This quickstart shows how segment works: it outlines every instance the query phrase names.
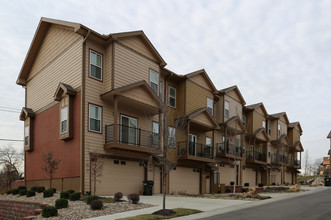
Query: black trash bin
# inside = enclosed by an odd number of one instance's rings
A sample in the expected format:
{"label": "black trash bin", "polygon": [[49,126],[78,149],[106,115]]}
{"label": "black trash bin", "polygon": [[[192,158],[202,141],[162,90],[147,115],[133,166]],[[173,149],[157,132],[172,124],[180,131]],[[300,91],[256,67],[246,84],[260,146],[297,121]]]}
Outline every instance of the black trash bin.
{"label": "black trash bin", "polygon": [[153,189],[154,181],[143,181],[144,186],[144,190],[143,195],[152,195]]}
{"label": "black trash bin", "polygon": [[331,178],[325,178],[325,186],[331,186]]}

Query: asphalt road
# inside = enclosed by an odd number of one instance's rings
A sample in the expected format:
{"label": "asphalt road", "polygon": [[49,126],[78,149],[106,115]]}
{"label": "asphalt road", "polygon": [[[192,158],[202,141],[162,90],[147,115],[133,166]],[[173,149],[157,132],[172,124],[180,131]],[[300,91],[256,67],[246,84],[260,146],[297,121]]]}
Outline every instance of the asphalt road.
{"label": "asphalt road", "polygon": [[252,220],[318,220],[331,220],[331,187],[329,189],[322,191],[289,199],[285,200],[278,201],[250,208],[247,208],[231,212],[210,217],[203,219],[214,220]]}

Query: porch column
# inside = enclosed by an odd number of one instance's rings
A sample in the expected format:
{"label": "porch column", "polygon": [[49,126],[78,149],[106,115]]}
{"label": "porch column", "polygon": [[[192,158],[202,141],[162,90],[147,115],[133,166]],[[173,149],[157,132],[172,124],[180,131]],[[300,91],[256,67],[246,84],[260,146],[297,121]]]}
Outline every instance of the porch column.
{"label": "porch column", "polygon": [[186,154],[188,157],[189,153],[189,136],[190,124],[190,120],[187,120],[187,149]]}
{"label": "porch column", "polygon": [[160,150],[164,151],[163,150],[163,120],[162,122],[163,116],[162,118],[163,114],[162,111],[159,111],[159,142]]}
{"label": "porch column", "polygon": [[113,141],[114,143],[118,143],[118,97],[116,94],[114,97],[114,116],[113,114],[114,118],[114,130],[113,135],[114,133]]}

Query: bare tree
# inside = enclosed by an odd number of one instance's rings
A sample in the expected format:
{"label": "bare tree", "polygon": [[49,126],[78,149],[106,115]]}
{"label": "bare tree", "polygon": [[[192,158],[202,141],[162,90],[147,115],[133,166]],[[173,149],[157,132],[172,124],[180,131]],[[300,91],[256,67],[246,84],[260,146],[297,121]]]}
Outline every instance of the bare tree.
{"label": "bare tree", "polygon": [[304,172],[305,182],[307,182],[307,179],[310,174],[311,176],[311,163],[309,155],[309,151],[307,149],[304,156]]}
{"label": "bare tree", "polygon": [[57,159],[53,158],[53,154],[52,152],[48,152],[48,153],[42,155],[42,159],[44,160],[45,165],[41,168],[46,174],[49,178],[50,180],[50,184],[49,188],[52,188],[52,181],[57,170],[59,168],[60,160],[55,160]]}
{"label": "bare tree", "polygon": [[103,170],[104,166],[104,162],[100,160],[98,155],[96,154],[90,154],[90,169],[91,177],[93,180],[94,185],[93,192],[94,196],[96,193],[96,185],[98,177],[101,177],[102,175]]}
{"label": "bare tree", "polygon": [[0,150],[0,165],[2,168],[2,172],[1,185],[5,188],[11,188],[11,183],[17,180],[22,178],[23,174],[20,170],[24,160],[23,154],[23,150],[22,152],[18,151],[10,145],[9,145],[2,147]]}

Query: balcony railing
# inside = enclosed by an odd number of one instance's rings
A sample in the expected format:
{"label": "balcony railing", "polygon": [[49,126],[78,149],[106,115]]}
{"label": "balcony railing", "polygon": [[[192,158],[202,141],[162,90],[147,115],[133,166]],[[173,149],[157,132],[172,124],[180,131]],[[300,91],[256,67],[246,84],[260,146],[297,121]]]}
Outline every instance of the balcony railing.
{"label": "balcony railing", "polygon": [[266,162],[266,154],[256,151],[253,153],[252,151],[248,151],[247,154],[246,159],[249,161],[253,161]]}
{"label": "balcony railing", "polygon": [[[160,147],[159,134],[144,130],[140,128],[131,127],[119,124],[117,126],[117,143],[127,144],[129,145],[146,147],[150,148],[159,149]],[[114,124],[110,124],[112,125],[106,125],[105,128],[105,143],[113,143],[114,141]]]}
{"label": "balcony railing", "polygon": [[288,158],[287,156],[283,155],[276,154],[272,154],[271,157],[271,162],[274,163],[283,163],[287,164]]}
{"label": "balcony railing", "polygon": [[[201,144],[199,143],[189,142],[189,147],[188,145],[189,152],[188,152],[190,156],[200,157],[212,159],[213,157],[213,147],[208,145]],[[178,155],[186,155],[187,151],[187,141],[182,141],[184,142],[178,142]]]}
{"label": "balcony railing", "polygon": [[290,166],[301,167],[301,161],[296,159],[294,160],[290,159],[289,164]]}
{"label": "balcony railing", "polygon": [[217,150],[217,154],[221,154],[225,155],[227,154],[239,157],[242,157],[243,153],[242,147],[231,144],[227,144],[223,142],[224,143],[217,143],[216,146]]}

